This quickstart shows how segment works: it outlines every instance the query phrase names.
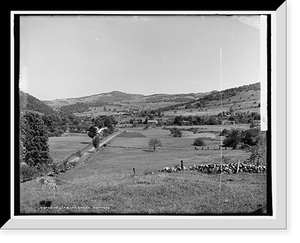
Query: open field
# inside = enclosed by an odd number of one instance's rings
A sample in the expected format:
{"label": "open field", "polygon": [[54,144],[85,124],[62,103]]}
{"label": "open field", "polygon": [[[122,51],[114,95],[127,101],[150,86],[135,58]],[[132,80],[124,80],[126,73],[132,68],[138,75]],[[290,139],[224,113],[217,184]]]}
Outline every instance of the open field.
{"label": "open field", "polygon": [[[80,116],[96,117],[100,115],[121,115],[122,113],[126,113],[125,110],[129,111],[131,109],[144,110],[161,108],[172,105],[177,104],[176,102],[140,102],[140,100],[129,100],[131,101],[121,102],[112,102],[108,105],[96,107],[89,107],[86,111],[79,113],[75,113],[75,115]],[[105,106],[106,112],[104,109]]]}
{"label": "open field", "polygon": [[[63,174],[59,174],[54,177],[48,177],[49,180],[55,181],[54,185],[42,183],[47,179],[29,181],[21,184],[21,213],[28,214],[109,214],[228,214],[249,213],[266,204],[266,174],[255,174],[245,173],[222,175],[220,184],[220,174],[209,175],[194,171],[184,171],[173,173],[158,172],[162,167],[178,165],[182,159],[185,166],[190,166],[195,164],[220,163],[223,156],[234,162],[245,159],[250,155],[242,150],[222,150],[214,149],[220,142],[220,136],[216,139],[205,139],[207,146],[211,149],[195,150],[192,144],[193,139],[188,136],[192,132],[183,131],[183,138],[175,138],[171,136],[169,131],[160,128],[144,130],[140,128],[134,128],[122,133],[107,146],[96,153],[86,162]],[[163,147],[154,152],[148,149],[148,140],[153,137],[159,138],[162,142]],[[74,141],[85,146],[85,140],[73,137]],[[43,201],[52,202],[50,207],[40,206]],[[65,151],[70,146],[66,137],[64,141]],[[135,174],[132,172],[135,167]]]}
{"label": "open field", "polygon": [[[161,128],[144,130],[140,128],[133,128],[131,129],[119,129],[120,131],[125,130],[127,134],[127,137],[120,136],[109,145],[106,151],[109,155],[106,159],[114,159],[119,156],[120,156],[118,161],[123,164],[129,164],[134,161],[136,161],[136,169],[142,170],[145,167],[150,167],[146,169],[154,169],[158,166],[163,167],[181,163],[180,160],[184,160],[185,166],[191,166],[195,164],[220,163],[222,156],[229,159],[231,163],[240,160],[244,160],[250,156],[243,150],[219,150],[219,146],[221,143],[221,137],[217,135],[215,139],[203,138],[206,144],[203,148],[199,147],[196,151],[193,143],[194,139],[202,133],[196,134],[186,131],[182,132],[182,137],[176,138],[172,137],[169,130],[159,129]],[[162,148],[157,148],[158,152],[149,152],[148,145],[149,138],[159,138],[162,144]],[[135,134],[130,140],[129,134],[134,134],[139,133],[146,137],[137,137]],[[221,126],[211,126],[211,130],[218,131]]]}
{"label": "open field", "polygon": [[54,163],[60,162],[61,161],[69,156],[74,153],[75,153],[80,150],[80,151],[88,147],[92,147],[91,142],[92,140],[85,134],[70,134],[66,136],[56,137],[50,137],[48,143],[49,145],[50,155],[53,159]]}

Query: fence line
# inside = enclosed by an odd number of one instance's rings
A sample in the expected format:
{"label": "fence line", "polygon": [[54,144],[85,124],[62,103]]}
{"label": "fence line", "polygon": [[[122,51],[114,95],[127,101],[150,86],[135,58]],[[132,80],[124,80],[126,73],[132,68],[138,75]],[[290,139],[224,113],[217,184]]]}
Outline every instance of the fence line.
{"label": "fence line", "polygon": [[[192,148],[187,148],[169,147],[159,147],[156,149],[163,150],[181,150],[186,151],[203,150],[226,150],[230,148],[214,147],[210,147],[204,146],[206,147],[196,148],[198,149]],[[149,149],[149,147],[132,146],[116,145],[107,145],[107,147],[120,148],[124,148],[141,149]]]}

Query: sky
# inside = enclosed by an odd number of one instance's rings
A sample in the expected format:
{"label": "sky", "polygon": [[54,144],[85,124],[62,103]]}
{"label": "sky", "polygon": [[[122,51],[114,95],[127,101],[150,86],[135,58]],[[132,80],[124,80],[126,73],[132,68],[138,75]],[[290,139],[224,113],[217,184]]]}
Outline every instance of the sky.
{"label": "sky", "polygon": [[260,28],[258,16],[237,16],[195,15],[191,16],[183,15],[172,16],[146,15],[80,15],[52,16],[42,15],[40,16],[21,16],[20,27],[20,89],[32,95],[41,100],[49,100],[61,98],[73,98],[114,91],[146,95],[161,93],[194,93],[225,89],[253,83],[259,82],[260,64]]}

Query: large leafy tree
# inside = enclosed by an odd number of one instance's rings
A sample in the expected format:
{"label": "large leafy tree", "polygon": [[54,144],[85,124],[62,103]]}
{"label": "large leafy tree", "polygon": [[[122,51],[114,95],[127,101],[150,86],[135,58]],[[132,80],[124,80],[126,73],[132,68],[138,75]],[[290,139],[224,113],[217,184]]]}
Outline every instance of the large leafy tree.
{"label": "large leafy tree", "polygon": [[232,147],[234,150],[240,142],[242,138],[242,130],[240,129],[231,129],[231,130],[228,136],[224,139],[223,143],[225,147]]}
{"label": "large leafy tree", "polygon": [[22,145],[22,152],[24,153],[23,158],[24,158],[24,162],[31,166],[39,167],[43,166],[47,166],[51,164],[53,160],[52,159],[49,153],[48,139],[47,130],[42,118],[41,115],[35,112],[28,111],[22,116],[21,121],[20,138]]}
{"label": "large leafy tree", "polygon": [[67,127],[67,123],[65,119],[62,119],[60,116],[53,114],[49,115],[43,115],[42,117],[43,121],[46,126],[49,138],[50,137],[55,136],[59,136],[62,134],[63,134]]}
{"label": "large leafy tree", "polygon": [[245,144],[252,146],[257,145],[260,139],[260,135],[261,133],[259,128],[254,128],[243,131],[241,141]]}

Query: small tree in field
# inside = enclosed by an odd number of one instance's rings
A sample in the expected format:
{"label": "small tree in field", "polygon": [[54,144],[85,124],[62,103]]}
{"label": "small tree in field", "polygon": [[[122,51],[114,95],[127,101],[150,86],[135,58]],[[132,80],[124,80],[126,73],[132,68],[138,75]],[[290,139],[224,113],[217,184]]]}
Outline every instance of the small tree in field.
{"label": "small tree in field", "polygon": [[154,152],[155,152],[157,147],[161,147],[162,145],[161,141],[159,139],[153,138],[151,139],[150,139],[148,143],[149,147],[153,148]]}

